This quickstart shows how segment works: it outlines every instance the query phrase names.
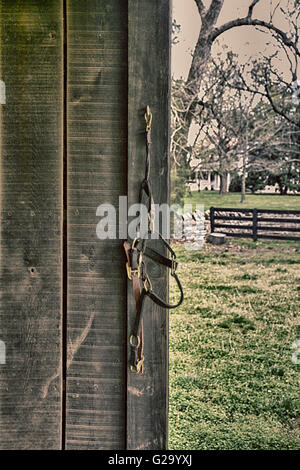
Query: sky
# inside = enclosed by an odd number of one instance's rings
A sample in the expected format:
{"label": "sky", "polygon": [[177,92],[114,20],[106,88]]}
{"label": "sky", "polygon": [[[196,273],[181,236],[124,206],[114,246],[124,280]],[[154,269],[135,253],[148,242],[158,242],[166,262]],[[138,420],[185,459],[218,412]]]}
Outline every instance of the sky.
{"label": "sky", "polygon": [[[173,18],[177,23],[181,25],[181,31],[178,36],[179,42],[172,47],[172,75],[176,78],[182,78],[186,79],[191,62],[191,53],[193,52],[198,36],[201,23],[200,17],[194,0],[173,0]],[[266,42],[270,39],[270,35],[257,31],[252,27],[239,27],[231,30],[223,34],[219,40],[220,44],[227,44],[243,61],[247,60],[247,57],[261,54],[267,50]],[[250,0],[225,0],[217,25],[222,24],[232,19],[245,16],[247,13]],[[273,0],[262,0],[254,9],[254,17],[265,20],[269,20],[270,8],[278,3]],[[278,26],[285,28],[279,13],[274,19],[274,23]],[[213,55],[221,45],[215,45],[212,52]],[[287,0],[280,0],[281,5],[285,4]],[[208,0],[203,0],[206,5],[211,2]]]}

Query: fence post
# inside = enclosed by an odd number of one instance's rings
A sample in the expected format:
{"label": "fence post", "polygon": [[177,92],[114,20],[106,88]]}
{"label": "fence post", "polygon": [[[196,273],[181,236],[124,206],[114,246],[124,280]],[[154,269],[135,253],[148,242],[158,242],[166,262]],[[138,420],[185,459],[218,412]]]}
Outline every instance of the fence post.
{"label": "fence post", "polygon": [[210,209],[210,217],[211,233],[215,232],[214,231],[214,213],[215,209],[216,208],[212,207]]}
{"label": "fence post", "polygon": [[257,242],[257,209],[253,209],[253,241]]}

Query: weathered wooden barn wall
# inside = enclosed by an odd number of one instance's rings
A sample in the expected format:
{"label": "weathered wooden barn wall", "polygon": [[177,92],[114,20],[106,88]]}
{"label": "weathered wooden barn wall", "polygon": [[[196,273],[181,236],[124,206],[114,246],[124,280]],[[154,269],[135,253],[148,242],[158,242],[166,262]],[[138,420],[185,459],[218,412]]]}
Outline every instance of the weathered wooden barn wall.
{"label": "weathered wooden barn wall", "polygon": [[62,163],[62,9],[60,0],[23,0],[0,0],[1,40],[1,78],[6,84],[6,104],[1,105],[1,194],[0,309],[0,338],[6,344],[6,365],[0,365],[0,449],[58,449],[61,444],[61,289]]}
{"label": "weathered wooden barn wall", "polygon": [[[169,0],[43,0],[0,0],[1,16],[1,78],[7,85],[7,102],[1,106],[1,290],[0,339],[7,345],[7,363],[0,366],[0,449],[161,449],[167,446],[167,313],[147,300],[144,313],[145,341],[145,371],[142,376],[129,373],[127,360],[128,340],[135,312],[131,284],[127,281],[122,240],[99,240],[96,235],[97,207],[104,202],[118,206],[119,195],[128,195],[129,204],[138,201],[139,185],[144,173],[145,151],[145,106],[150,105],[153,115],[153,150],[151,174],[155,203],[167,202],[169,182],[168,159],[169,41]],[[162,296],[167,294],[167,273],[161,268],[148,263],[154,287]]]}
{"label": "weathered wooden barn wall", "polygon": [[[127,3],[122,0],[99,1],[86,0],[83,7],[82,0],[68,0],[68,11],[68,170],[68,299],[67,326],[71,363],[67,373],[67,414],[66,449],[122,449],[125,445],[125,377],[126,351],[125,347],[126,327],[126,276],[122,240],[99,240],[96,235],[96,226],[100,219],[96,214],[97,207],[103,203],[109,203],[118,208],[119,195],[126,195],[127,187]],[[80,336],[85,329],[84,338]]]}

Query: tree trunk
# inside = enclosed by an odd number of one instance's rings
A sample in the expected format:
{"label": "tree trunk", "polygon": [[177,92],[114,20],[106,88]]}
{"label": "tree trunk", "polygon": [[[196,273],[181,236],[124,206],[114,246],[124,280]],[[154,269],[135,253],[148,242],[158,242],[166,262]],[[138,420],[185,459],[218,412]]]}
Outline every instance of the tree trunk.
{"label": "tree trunk", "polygon": [[227,173],[223,173],[221,174],[220,175],[220,187],[219,194],[222,195],[226,194],[228,192],[227,183]]}
{"label": "tree trunk", "polygon": [[285,195],[287,194],[288,186],[283,183],[282,182],[280,177],[279,175],[276,179],[277,183],[279,187],[280,195]]}
{"label": "tree trunk", "polygon": [[245,150],[243,154],[242,173],[242,177],[241,194],[241,198],[240,202],[243,203],[245,202],[246,182],[246,168],[247,160],[248,160],[246,152],[247,152],[248,144],[248,127],[247,125],[246,130]]}
{"label": "tree trunk", "polygon": [[[211,50],[214,39],[210,38],[214,29],[220,14],[224,1],[225,0],[214,0],[206,15],[201,14],[199,10],[201,18],[201,26],[197,42],[194,50],[192,63],[189,72],[187,80],[187,89],[192,99],[197,98],[201,85],[202,77],[208,60],[211,54]],[[193,113],[196,102],[194,102],[190,107],[187,113],[185,114],[187,133],[193,120]]]}
{"label": "tree trunk", "polygon": [[241,192],[241,198],[240,202],[243,203],[245,202],[246,183],[246,178],[245,171],[243,171],[242,179]]}

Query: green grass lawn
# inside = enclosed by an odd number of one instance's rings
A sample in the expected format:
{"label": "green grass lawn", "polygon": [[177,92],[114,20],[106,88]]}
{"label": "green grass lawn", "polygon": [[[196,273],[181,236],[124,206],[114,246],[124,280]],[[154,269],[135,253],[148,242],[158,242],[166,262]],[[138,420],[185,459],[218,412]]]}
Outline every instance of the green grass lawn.
{"label": "green grass lawn", "polygon": [[[181,263],[179,272],[185,290],[185,301],[179,309],[170,312],[170,386],[169,449],[300,449],[300,366],[292,362],[292,343],[300,337],[299,303],[300,285],[300,244],[296,242],[261,241],[257,242],[232,240],[222,247],[207,245],[200,251],[186,251],[183,246],[175,246]],[[174,301],[175,286],[171,282],[171,297]]]}
{"label": "green grass lawn", "polygon": [[300,210],[300,195],[298,196],[290,195],[282,196],[278,194],[246,194],[246,201],[242,205],[240,202],[240,193],[229,193],[225,195],[221,195],[216,191],[202,191],[200,192],[194,191],[184,199],[185,204],[203,204],[206,210],[212,206],[217,207],[243,208],[272,209],[279,209]]}

